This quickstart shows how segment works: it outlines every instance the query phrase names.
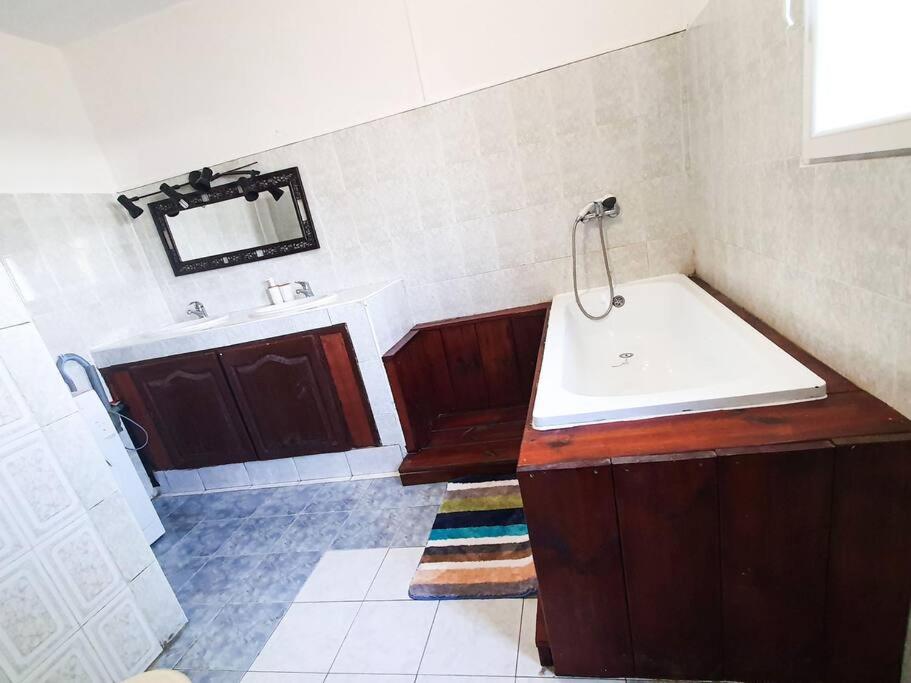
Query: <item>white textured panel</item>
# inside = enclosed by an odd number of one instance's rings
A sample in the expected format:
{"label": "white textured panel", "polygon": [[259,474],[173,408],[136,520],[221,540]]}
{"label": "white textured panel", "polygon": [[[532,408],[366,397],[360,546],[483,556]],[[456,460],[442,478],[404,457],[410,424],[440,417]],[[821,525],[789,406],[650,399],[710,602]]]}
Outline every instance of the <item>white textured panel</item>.
{"label": "white textured panel", "polygon": [[45,567],[57,586],[61,589],[65,600],[80,623],[85,623],[92,614],[102,607],[123,588],[124,583],[117,568],[88,518],[84,516],[67,526],[43,543],[38,550]]}
{"label": "white textured panel", "polygon": [[130,583],[130,588],[136,602],[157,639],[159,643],[163,645],[171,640],[178,631],[187,623],[187,619],[168,581],[157,562],[154,562]]}
{"label": "white textured panel", "polygon": [[354,348],[356,358],[361,361],[376,359],[378,354],[374,333],[363,302],[355,302],[333,307],[328,310],[332,324],[345,323]]}
{"label": "white textured panel", "polygon": [[118,681],[144,671],[160,652],[161,648],[135,602],[129,590],[125,590],[90,620],[84,630],[94,648],[98,653],[108,672]]}
{"label": "white textured panel", "polygon": [[365,303],[375,337],[376,344],[380,355],[384,354],[404,336],[414,324],[410,308],[406,296],[403,282],[399,281],[388,286],[367,299]]}
{"label": "white textured panel", "polygon": [[265,485],[299,481],[299,477],[292,458],[286,458],[262,461],[250,461],[243,464],[253,485]]}
{"label": "white textured panel", "polygon": [[11,279],[4,268],[0,265],[0,329],[14,325],[20,324],[29,321],[29,316]]}
{"label": "white textured panel", "polygon": [[42,339],[33,324],[24,324],[0,330],[0,359],[5,364],[31,411],[41,425],[45,425],[75,412],[76,407],[62,378],[58,372]]}
{"label": "white textured panel", "polygon": [[4,566],[21,555],[28,547],[23,531],[16,519],[7,506],[2,496],[0,496],[0,567]]}
{"label": "white textured panel", "polygon": [[48,442],[67,478],[86,509],[90,509],[118,488],[111,472],[111,468],[107,463],[88,429],[81,414],[74,414],[48,426],[43,430]]}
{"label": "white textured panel", "polygon": [[381,362],[363,362],[358,364],[360,370],[371,407],[374,412],[396,412],[387,374]]}
{"label": "white textured panel", "polygon": [[126,580],[130,581],[154,561],[154,556],[141,530],[123,496],[117,492],[89,511],[89,515],[104,544]]}
{"label": "white textured panel", "polygon": [[345,477],[350,477],[351,473],[344,452],[338,452],[295,457],[294,462],[298,473],[299,479],[303,481],[317,479]]}
{"label": "white textured panel", "polygon": [[364,448],[348,451],[346,455],[351,472],[353,476],[388,473],[397,472],[403,457],[401,448],[397,445]]}
{"label": "white textured panel", "polygon": [[166,477],[169,493],[179,493],[202,492],[205,490],[201,479],[198,470],[169,470]]}
{"label": "white textured panel", "polygon": [[397,413],[385,413],[375,412],[374,417],[381,443],[384,445],[404,445],[404,437],[401,426],[400,420]]}
{"label": "white textured panel", "polygon": [[10,507],[23,525],[34,537],[39,538],[75,517],[81,509],[79,502],[41,433],[36,432],[0,448],[0,494],[5,496]]}
{"label": "white textured panel", "polygon": [[109,683],[113,680],[110,675],[105,669],[99,657],[90,644],[83,633],[79,632],[49,656],[47,660],[40,666],[26,679],[26,683]]}
{"label": "white textured panel", "polygon": [[76,629],[76,623],[47,574],[33,555],[29,555],[0,572],[0,664],[11,679],[18,680],[31,668],[44,658]]}
{"label": "white textured panel", "polygon": [[250,480],[243,463],[234,463],[230,464],[222,465],[201,468],[197,470],[200,478],[206,490],[241,487],[250,485]]}
{"label": "white textured panel", "polygon": [[32,431],[36,430],[38,426],[14,382],[2,359],[0,359],[0,445],[18,438]]}

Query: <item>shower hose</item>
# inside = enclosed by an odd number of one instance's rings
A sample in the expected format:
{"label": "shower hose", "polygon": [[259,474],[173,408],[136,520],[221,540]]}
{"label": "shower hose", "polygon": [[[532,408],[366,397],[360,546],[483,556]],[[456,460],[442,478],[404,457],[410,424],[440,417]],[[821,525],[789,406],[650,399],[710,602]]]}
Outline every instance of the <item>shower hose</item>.
{"label": "shower hose", "polygon": [[583,305],[579,291],[577,271],[577,260],[576,237],[579,225],[585,223],[580,217],[575,220],[572,231],[572,250],[573,286],[576,304],[581,312],[589,319],[597,321],[605,319],[611,312],[614,306],[614,286],[608,258],[603,226],[603,214],[598,214],[598,226],[602,256],[608,280],[610,295],[608,306],[605,312],[600,315],[595,315],[587,311]]}

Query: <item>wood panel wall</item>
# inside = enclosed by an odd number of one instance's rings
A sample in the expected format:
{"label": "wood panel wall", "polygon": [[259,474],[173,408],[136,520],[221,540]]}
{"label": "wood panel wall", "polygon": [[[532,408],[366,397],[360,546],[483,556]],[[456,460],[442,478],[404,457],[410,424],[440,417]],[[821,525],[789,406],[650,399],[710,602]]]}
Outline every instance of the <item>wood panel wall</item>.
{"label": "wood panel wall", "polygon": [[826,650],[827,680],[839,683],[858,681],[898,681],[902,671],[902,657],[911,599],[911,441],[906,436],[835,440],[836,450],[827,587]]}
{"label": "wood panel wall", "polygon": [[528,405],[548,303],[485,314],[418,325],[383,357],[409,452],[416,452],[428,443],[434,422],[443,415]]}
{"label": "wood panel wall", "polygon": [[824,638],[825,578],[828,547],[834,448],[829,441],[769,448],[760,453],[735,450],[720,453],[718,464],[722,558],[721,580],[725,595],[723,618],[725,675],[735,680],[814,680],[824,668]]}
{"label": "wood panel wall", "polygon": [[719,560],[718,512],[715,456],[709,452],[704,458],[699,454],[626,462],[608,469],[613,470],[631,636],[634,647],[634,669],[637,676],[697,679],[715,679],[721,672],[721,587],[717,579]]}

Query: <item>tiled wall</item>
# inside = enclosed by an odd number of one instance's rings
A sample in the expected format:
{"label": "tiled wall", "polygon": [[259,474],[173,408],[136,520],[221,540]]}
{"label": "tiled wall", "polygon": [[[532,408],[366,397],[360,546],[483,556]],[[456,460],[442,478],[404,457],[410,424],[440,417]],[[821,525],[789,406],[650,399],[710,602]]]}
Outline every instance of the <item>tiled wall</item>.
{"label": "tiled wall", "polygon": [[9,281],[0,270],[0,681],[119,681],[144,669],[186,620],[139,527],[122,498],[102,454],[96,448],[37,331]]}
{"label": "tiled wall", "polygon": [[[486,311],[546,300],[570,287],[570,225],[581,207],[610,190],[618,195],[625,211],[622,218],[609,226],[610,257],[619,281],[693,269],[686,209],[685,136],[682,79],[683,34],[677,34],[394,116],[224,164],[222,168],[257,159],[264,171],[299,165],[322,246],[319,251],[189,276],[174,278],[148,213],[136,222],[142,244],[173,316],[182,320],[188,301],[201,299],[213,314],[267,303],[263,282],[271,275],[282,281],[308,279],[317,293],[402,277],[406,282],[409,300],[418,321]],[[587,270],[591,285],[604,282],[595,228],[586,227]]]}
{"label": "tiled wall", "polygon": [[0,261],[13,278],[26,303],[28,311],[52,355],[73,351],[87,356],[90,347],[172,322],[129,217],[109,195],[97,194],[80,195],[0,194]]}
{"label": "tiled wall", "polygon": [[[794,2],[795,27],[787,28],[779,0],[712,0],[686,35],[686,69],[692,172],[698,216],[693,222],[697,271],[710,282],[844,374],[908,416],[911,411],[911,156],[801,166],[803,25],[801,2]],[[686,211],[697,210],[695,200]]]}

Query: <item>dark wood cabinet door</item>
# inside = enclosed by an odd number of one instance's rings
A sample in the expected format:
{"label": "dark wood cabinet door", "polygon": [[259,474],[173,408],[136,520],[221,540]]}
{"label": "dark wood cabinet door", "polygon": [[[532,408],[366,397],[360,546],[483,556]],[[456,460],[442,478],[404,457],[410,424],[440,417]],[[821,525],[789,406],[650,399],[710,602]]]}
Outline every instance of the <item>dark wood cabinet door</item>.
{"label": "dark wood cabinet door", "polygon": [[130,367],[129,374],[142,397],[146,408],[154,417],[155,424],[173,465],[178,468],[190,468],[241,462],[253,459],[253,448],[215,353],[211,352],[144,362]]}
{"label": "dark wood cabinet door", "polygon": [[717,679],[721,671],[721,606],[716,458],[710,453],[658,456],[643,461],[617,459],[613,461],[613,472],[636,675],[644,678]]}
{"label": "dark wood cabinet door", "polygon": [[731,680],[818,681],[823,667],[825,584],[828,549],[834,448],[828,441],[719,452],[719,503],[721,527],[724,646],[724,677]]}
{"label": "dark wood cabinet door", "polygon": [[259,458],[270,459],[346,450],[351,443],[339,402],[317,335],[297,335],[221,350],[218,355],[247,427]]}
{"label": "dark wood cabinet door", "polygon": [[594,468],[555,470],[530,473],[520,472],[518,476],[529,532],[553,662],[557,676],[624,677],[633,675],[633,663],[612,472],[610,465]]}
{"label": "dark wood cabinet door", "polygon": [[902,658],[911,599],[911,442],[911,435],[837,440],[832,507],[832,522],[827,587],[827,662],[826,680],[835,683],[863,681],[897,683],[902,677]]}

